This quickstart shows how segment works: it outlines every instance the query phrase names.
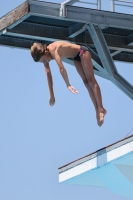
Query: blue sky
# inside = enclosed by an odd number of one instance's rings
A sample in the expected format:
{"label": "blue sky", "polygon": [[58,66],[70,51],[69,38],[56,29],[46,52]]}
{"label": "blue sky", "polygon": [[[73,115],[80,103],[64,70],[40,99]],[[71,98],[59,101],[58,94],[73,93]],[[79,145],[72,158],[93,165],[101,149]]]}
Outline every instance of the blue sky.
{"label": "blue sky", "polygon": [[[103,98],[103,103],[108,112],[106,116],[104,125],[100,128],[97,126],[94,109],[86,89],[83,84],[74,67],[66,64],[65,65],[69,76],[70,82],[76,89],[80,91],[79,95],[72,94],[66,87],[60,74],[57,65],[53,60],[51,63],[51,68],[53,76],[56,104],[51,108],[48,102],[49,96],[46,78],[42,64],[33,62],[29,51],[0,46],[0,55],[1,59],[0,66],[0,90],[1,94],[0,103],[0,157],[1,161],[0,168],[0,200],[42,200],[46,199],[53,200],[84,200],[88,199],[95,200],[100,199],[107,200],[130,200],[128,198],[117,195],[106,189],[79,186],[59,185],[58,180],[58,167],[68,163],[123,138],[133,127],[133,101],[128,97],[114,85],[109,81],[96,76],[101,89]],[[133,84],[133,77],[132,79],[133,69],[132,64],[122,63],[117,62],[116,65],[119,72]],[[16,0],[12,1],[6,0],[1,0],[0,17],[4,15],[11,10],[23,2],[22,0]],[[108,10],[110,4],[106,1],[102,8]],[[126,9],[121,8],[122,13]]]}

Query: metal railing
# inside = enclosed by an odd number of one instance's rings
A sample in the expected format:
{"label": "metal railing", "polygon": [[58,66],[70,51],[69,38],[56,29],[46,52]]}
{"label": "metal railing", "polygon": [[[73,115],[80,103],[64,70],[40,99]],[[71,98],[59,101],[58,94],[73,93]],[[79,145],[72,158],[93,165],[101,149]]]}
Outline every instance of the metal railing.
{"label": "metal railing", "polygon": [[[111,12],[115,12],[115,5],[120,6],[128,7],[132,7],[133,9],[133,1],[123,0],[110,0],[111,10]],[[116,3],[117,2],[119,3]],[[128,4],[128,5],[127,6],[127,4]]]}
{"label": "metal railing", "polygon": [[[91,1],[87,0],[86,1],[82,0],[68,0],[64,1],[61,5],[60,12],[60,16],[62,17],[66,17],[66,6],[68,5],[72,5],[76,3],[87,4],[91,5],[95,5],[99,11],[100,9],[101,11],[101,1],[103,0],[95,0]],[[110,0],[110,8],[111,12],[115,12],[115,6],[116,6],[132,7],[133,9],[133,0]],[[106,1],[108,0],[104,0],[102,1]]]}
{"label": "metal railing", "polygon": [[97,9],[100,10],[101,10],[101,0],[97,0],[96,3],[89,2],[87,1],[83,1],[77,0],[78,3],[83,3],[91,5],[93,5],[97,6]]}
{"label": "metal railing", "polygon": [[61,5],[60,12],[60,16],[63,17],[67,16],[66,15],[66,6],[69,5],[73,5],[75,3],[80,3],[85,4],[96,5],[98,10],[101,10],[101,0],[95,0],[96,2],[97,3],[94,2],[93,4],[93,2],[76,0],[68,0],[64,1]]}

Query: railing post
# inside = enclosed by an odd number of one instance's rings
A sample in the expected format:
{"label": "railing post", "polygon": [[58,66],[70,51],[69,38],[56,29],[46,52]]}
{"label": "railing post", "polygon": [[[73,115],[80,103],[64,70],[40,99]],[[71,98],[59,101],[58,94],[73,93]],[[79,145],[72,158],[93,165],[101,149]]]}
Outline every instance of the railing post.
{"label": "railing post", "polygon": [[101,0],[97,0],[97,9],[100,10],[101,10]]}
{"label": "railing post", "polygon": [[114,0],[110,0],[111,10],[111,12],[115,12],[115,9]]}

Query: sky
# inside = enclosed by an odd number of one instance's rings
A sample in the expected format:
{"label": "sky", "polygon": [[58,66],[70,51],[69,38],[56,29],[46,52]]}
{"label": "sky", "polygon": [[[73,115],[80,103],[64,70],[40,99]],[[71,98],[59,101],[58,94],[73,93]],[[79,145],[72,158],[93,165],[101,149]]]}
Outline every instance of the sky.
{"label": "sky", "polygon": [[[58,181],[58,168],[64,165],[121,139],[127,135],[133,127],[133,101],[120,90],[111,82],[105,79],[95,76],[102,91],[103,103],[107,111],[104,124],[101,128],[96,124],[95,112],[87,91],[82,82],[74,67],[67,64],[64,64],[68,74],[70,82],[81,93],[77,95],[72,94],[66,87],[54,60],[50,64],[53,77],[56,102],[53,107],[49,107],[49,95],[46,78],[42,64],[33,62],[29,50],[16,49],[0,46],[0,95],[1,93],[0,102],[0,200],[78,200],[98,200],[99,198],[105,200],[130,200],[130,198],[114,194],[110,190],[103,188],[88,187],[69,185],[60,185]],[[133,69],[132,64],[116,62],[116,66],[120,74],[124,76],[133,85],[133,77],[132,79]],[[1,17],[24,1],[22,0],[1,0],[0,13]],[[109,10],[109,2],[102,0],[102,9]],[[125,8],[121,6],[121,12],[125,12]],[[61,1],[55,1],[53,2],[61,3]]]}

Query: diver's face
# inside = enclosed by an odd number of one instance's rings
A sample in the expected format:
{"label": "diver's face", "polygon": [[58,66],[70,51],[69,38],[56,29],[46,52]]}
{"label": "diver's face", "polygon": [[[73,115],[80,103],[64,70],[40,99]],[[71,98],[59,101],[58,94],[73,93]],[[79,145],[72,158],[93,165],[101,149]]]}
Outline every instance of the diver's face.
{"label": "diver's face", "polygon": [[45,55],[44,55],[40,58],[39,62],[43,63],[47,63],[45,62],[49,63],[52,59],[52,58],[49,52],[46,52]]}

